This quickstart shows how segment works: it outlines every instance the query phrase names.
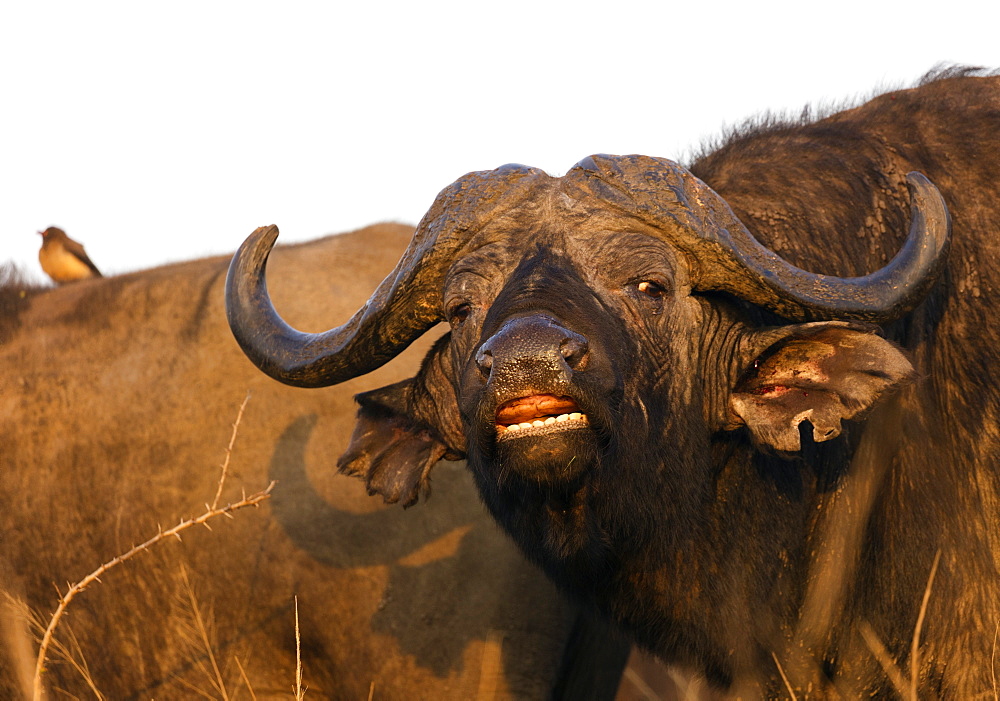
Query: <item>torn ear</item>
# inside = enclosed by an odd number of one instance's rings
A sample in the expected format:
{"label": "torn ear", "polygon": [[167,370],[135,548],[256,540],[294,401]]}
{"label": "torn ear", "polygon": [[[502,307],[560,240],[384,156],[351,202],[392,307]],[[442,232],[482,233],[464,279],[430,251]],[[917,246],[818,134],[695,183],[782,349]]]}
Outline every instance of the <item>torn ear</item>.
{"label": "torn ear", "polygon": [[912,364],[896,346],[875,334],[875,328],[846,322],[820,322],[780,328],[762,333],[755,339],[755,359],[730,396],[728,430],[746,425],[756,445],[783,453],[794,453],[801,449],[799,425],[806,420],[813,426],[813,439],[818,442],[829,440],[841,434],[841,420],[861,418],[887,393],[910,380],[915,373]]}
{"label": "torn ear", "polygon": [[355,396],[360,407],[349,447],[337,462],[340,472],[363,478],[370,495],[381,494],[386,504],[401,502],[406,507],[416,504],[421,493],[426,497],[430,494],[430,471],[437,462],[443,459],[456,460],[464,458],[464,439],[459,428],[457,403],[447,372],[450,365],[448,346],[450,335],[445,335],[431,349],[416,377]]}

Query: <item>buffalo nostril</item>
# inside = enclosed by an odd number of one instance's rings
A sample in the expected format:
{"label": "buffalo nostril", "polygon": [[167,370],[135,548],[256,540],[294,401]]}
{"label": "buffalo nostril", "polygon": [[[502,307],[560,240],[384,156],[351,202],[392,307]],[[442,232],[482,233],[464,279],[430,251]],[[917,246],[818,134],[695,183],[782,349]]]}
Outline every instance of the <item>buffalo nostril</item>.
{"label": "buffalo nostril", "polygon": [[570,368],[573,369],[577,368],[585,358],[589,349],[586,339],[576,333],[568,332],[572,335],[563,339],[560,345],[560,353]]}
{"label": "buffalo nostril", "polygon": [[491,351],[486,349],[480,349],[476,356],[476,362],[480,370],[484,375],[488,376],[493,364],[493,356]]}

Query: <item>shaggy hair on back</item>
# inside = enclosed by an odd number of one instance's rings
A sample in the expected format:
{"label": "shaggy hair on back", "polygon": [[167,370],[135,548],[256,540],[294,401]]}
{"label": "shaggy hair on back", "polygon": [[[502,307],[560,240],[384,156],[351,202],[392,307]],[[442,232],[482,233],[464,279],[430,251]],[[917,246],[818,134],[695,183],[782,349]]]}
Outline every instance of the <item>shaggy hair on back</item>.
{"label": "shaggy hair on back", "polygon": [[814,123],[838,113],[864,104],[880,95],[910,87],[919,87],[943,80],[966,77],[986,77],[1000,75],[1000,69],[990,69],[985,67],[939,64],[932,68],[911,85],[899,85],[881,86],[858,97],[825,102],[818,105],[806,104],[796,115],[788,112],[766,110],[759,114],[746,118],[735,125],[723,127],[720,134],[709,138],[693,151],[690,157],[682,160],[684,166],[690,168],[699,161],[719,150],[738,142],[751,139],[765,133]]}

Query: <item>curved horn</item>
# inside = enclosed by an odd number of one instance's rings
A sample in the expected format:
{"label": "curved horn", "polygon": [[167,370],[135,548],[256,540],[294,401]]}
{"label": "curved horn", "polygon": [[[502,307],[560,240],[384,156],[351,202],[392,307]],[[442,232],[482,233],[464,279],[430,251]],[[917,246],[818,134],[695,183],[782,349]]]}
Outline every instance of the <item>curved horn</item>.
{"label": "curved horn", "polygon": [[541,171],[513,164],[490,171],[469,173],[441,192],[417,228],[408,247],[394,270],[385,278],[368,301],[345,324],[320,334],[301,333],[288,325],[275,310],[268,294],[265,278],[266,261],[279,232],[276,226],[258,228],[248,237],[232,259],[226,282],[226,309],[230,326],[242,350],[257,367],[280,382],[301,387],[322,387],[342,382],[382,366],[443,318],[440,309],[441,283],[457,252],[471,234],[477,221],[518,199],[523,190],[512,185],[523,178],[538,175]]}
{"label": "curved horn", "polygon": [[920,303],[936,279],[946,259],[951,229],[950,215],[939,191],[926,177],[916,171],[906,175],[911,197],[911,223],[908,237],[897,255],[883,268],[863,277],[845,278],[812,273],[792,265],[756,240],[719,195],[681,166],[671,161],[638,156],[616,157],[597,156],[584,160],[577,166],[600,181],[601,194],[653,224],[660,233],[690,258],[695,289],[726,291],[795,321],[846,319],[883,323],[899,318]]}

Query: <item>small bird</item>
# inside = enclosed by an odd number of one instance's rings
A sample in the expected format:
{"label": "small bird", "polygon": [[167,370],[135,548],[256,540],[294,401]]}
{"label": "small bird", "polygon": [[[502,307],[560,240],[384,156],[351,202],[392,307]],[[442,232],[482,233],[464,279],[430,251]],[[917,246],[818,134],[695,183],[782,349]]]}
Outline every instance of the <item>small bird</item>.
{"label": "small bird", "polygon": [[58,284],[62,284],[95,277],[102,277],[101,273],[87,255],[83,246],[78,242],[68,237],[64,231],[55,227],[50,227],[45,230],[37,232],[43,237],[42,247],[39,252],[39,261],[44,272]]}

